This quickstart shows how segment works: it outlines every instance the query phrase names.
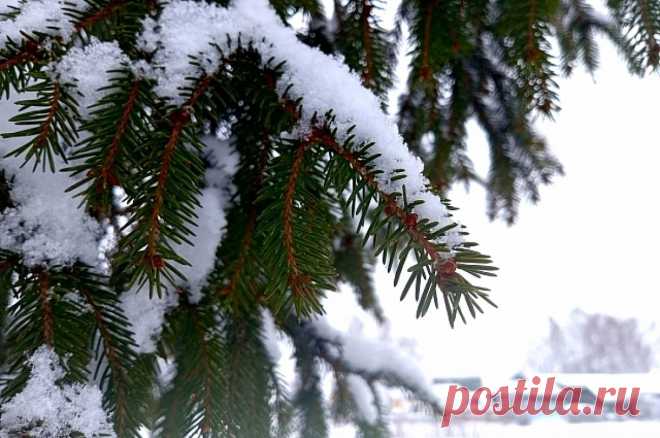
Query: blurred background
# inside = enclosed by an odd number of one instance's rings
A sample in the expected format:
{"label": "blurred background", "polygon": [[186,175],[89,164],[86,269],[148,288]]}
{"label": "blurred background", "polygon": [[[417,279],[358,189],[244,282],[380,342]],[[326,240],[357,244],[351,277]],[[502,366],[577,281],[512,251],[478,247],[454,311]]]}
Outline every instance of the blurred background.
{"label": "blurred background", "polygon": [[[462,207],[456,216],[467,226],[483,252],[491,254],[500,270],[498,277],[487,282],[500,309],[490,309],[476,320],[450,330],[443,312],[433,312],[417,321],[414,300],[399,302],[399,294],[392,285],[392,279],[380,265],[375,272],[378,295],[388,321],[383,329],[354,303],[355,295],[345,290],[328,298],[327,319],[335,328],[375,338],[387,338],[405,347],[434,382],[434,390],[442,400],[448,383],[475,384],[498,388],[521,376],[554,375],[565,384],[587,388],[616,385],[641,386],[640,417],[527,417],[461,416],[443,430],[438,419],[416,409],[403,394],[389,393],[394,437],[597,437],[614,436],[657,437],[660,430],[660,316],[657,305],[660,288],[657,281],[660,211],[658,200],[660,150],[658,146],[660,81],[656,73],[641,79],[630,75],[612,44],[600,38],[600,67],[593,76],[581,69],[567,79],[559,78],[561,110],[554,120],[540,118],[534,122],[565,169],[565,176],[541,188],[541,201],[535,205],[522,201],[517,222],[511,226],[502,221],[490,221],[486,215],[486,193],[474,183],[469,190],[456,186],[449,195],[454,204]],[[469,126],[467,145],[476,170],[485,174],[489,163],[487,140],[476,124]],[[405,84],[406,47],[400,47],[399,88],[393,92],[390,108],[396,108],[396,99]],[[333,438],[355,436],[349,426],[335,428]],[[394,17],[396,3],[383,12],[385,17]]]}

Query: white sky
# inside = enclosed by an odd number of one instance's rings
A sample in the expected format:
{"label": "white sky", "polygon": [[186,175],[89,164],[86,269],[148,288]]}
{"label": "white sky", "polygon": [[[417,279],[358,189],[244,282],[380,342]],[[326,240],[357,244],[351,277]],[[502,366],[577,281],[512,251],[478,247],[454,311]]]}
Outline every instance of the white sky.
{"label": "white sky", "polygon": [[[457,217],[465,224],[482,251],[492,255],[500,271],[497,279],[485,279],[484,284],[491,288],[499,309],[489,309],[475,321],[452,330],[448,326],[444,309],[429,313],[423,320],[415,320],[415,300],[410,296],[401,304],[398,299],[400,291],[391,286],[392,277],[380,268],[376,276],[379,296],[389,318],[392,336],[415,339],[421,363],[431,376],[452,375],[478,375],[500,379],[511,375],[525,365],[531,347],[541,339],[550,317],[564,318],[572,309],[580,308],[587,312],[602,312],[623,317],[638,316],[643,322],[660,324],[658,308],[657,257],[655,252],[660,246],[660,211],[658,201],[660,150],[657,143],[659,120],[657,110],[660,82],[657,74],[642,79],[629,75],[624,62],[607,41],[601,43],[601,66],[594,78],[580,69],[569,78],[559,80],[561,110],[554,121],[538,120],[537,125],[565,169],[566,175],[542,190],[541,201],[536,205],[522,204],[517,223],[510,228],[501,221],[491,222],[486,217],[485,192],[473,185],[468,193],[460,187],[451,194],[452,203],[461,208]],[[487,141],[475,122],[469,129],[468,148],[477,169],[485,173],[488,168]],[[346,313],[346,302],[352,300],[351,292],[335,295],[328,303],[328,317],[338,328],[346,329],[356,315]]]}

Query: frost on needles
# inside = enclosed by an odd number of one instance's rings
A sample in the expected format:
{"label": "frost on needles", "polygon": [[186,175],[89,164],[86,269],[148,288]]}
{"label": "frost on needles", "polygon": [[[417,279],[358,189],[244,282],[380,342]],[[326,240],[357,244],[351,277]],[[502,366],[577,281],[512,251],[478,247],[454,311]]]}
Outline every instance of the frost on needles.
{"label": "frost on needles", "polygon": [[[492,304],[485,288],[471,284],[462,274],[493,275],[489,257],[476,252],[450,206],[424,176],[424,162],[409,150],[393,121],[382,111],[381,101],[348,66],[303,42],[264,0],[238,0],[225,7],[215,2],[100,0],[74,1],[35,0],[4,2],[0,8],[0,121],[2,158],[0,180],[0,324],[7,329],[0,335],[1,431],[20,429],[35,435],[79,432],[91,437],[108,433],[110,420],[117,436],[136,436],[145,428],[160,436],[284,436],[295,431],[306,437],[322,436],[327,426],[319,363],[333,367],[358,411],[350,418],[363,433],[385,434],[384,386],[400,387],[436,413],[440,408],[421,371],[391,345],[347,337],[320,320],[325,296],[342,279],[365,278],[364,266],[334,263],[350,251],[363,262],[376,254],[389,269],[404,299],[409,293],[418,303],[417,318],[433,307],[444,308],[451,323],[482,311],[483,302]],[[289,394],[278,371],[278,346],[285,338],[293,346],[299,380]],[[37,412],[31,404],[39,393],[55,401],[51,411]],[[363,283],[361,304],[375,313],[377,298]]]}

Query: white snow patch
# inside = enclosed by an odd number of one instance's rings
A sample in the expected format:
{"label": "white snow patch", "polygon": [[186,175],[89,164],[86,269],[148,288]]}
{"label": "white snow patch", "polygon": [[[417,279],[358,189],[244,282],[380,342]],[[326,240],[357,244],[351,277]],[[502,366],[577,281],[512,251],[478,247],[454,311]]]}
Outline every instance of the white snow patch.
{"label": "white snow patch", "polygon": [[[23,39],[22,33],[29,34],[35,32],[39,32],[55,36],[61,36],[66,40],[70,38],[74,31],[74,24],[65,12],[65,8],[72,7],[79,11],[83,11],[87,9],[88,5],[85,0],[29,0],[19,5],[20,7],[20,13],[12,19],[8,19],[0,21],[0,49],[4,49],[9,39],[17,42]],[[9,1],[10,5],[16,6],[17,1]]]}
{"label": "white snow patch", "polygon": [[197,218],[197,226],[192,231],[196,234],[190,239],[194,245],[183,243],[177,246],[177,253],[187,260],[190,265],[178,265],[177,269],[187,278],[189,289],[189,298],[192,303],[198,303],[202,298],[201,289],[206,285],[206,278],[214,266],[216,251],[224,231],[226,223],[223,206],[224,198],[221,191],[215,188],[207,188],[202,191],[200,205],[196,210]]}
{"label": "white snow patch", "polygon": [[98,387],[80,384],[60,385],[54,383],[65,375],[56,354],[43,345],[34,353],[29,362],[32,369],[31,376],[22,392],[18,394],[2,407],[0,419],[0,436],[7,437],[20,435],[20,430],[24,427],[31,426],[30,435],[44,438],[66,436],[73,432],[80,432],[86,437],[115,436],[107,414],[102,407],[102,395]]}
{"label": "white snow patch", "polygon": [[[10,208],[0,215],[0,247],[23,254],[25,265],[47,264],[52,265],[66,265],[81,261],[93,267],[98,261],[98,242],[103,232],[101,225],[84,211],[66,190],[75,181],[68,175],[58,171],[54,173],[37,171],[33,172],[30,165],[20,168],[24,160],[20,158],[3,158],[0,164],[0,168],[5,170],[7,179],[14,178],[10,195],[16,208]],[[13,132],[16,128],[6,118],[17,113],[18,107],[4,99],[0,104],[0,132]],[[4,155],[22,144],[23,138],[0,139],[0,155]],[[56,160],[57,168],[61,166],[60,160]],[[24,94],[19,98],[27,98]]]}
{"label": "white snow patch", "polygon": [[272,315],[268,309],[262,309],[262,339],[267,352],[270,358],[273,363],[278,363],[282,357],[282,353],[280,347],[280,342],[282,335],[276,326]]}
{"label": "white snow patch", "polygon": [[150,299],[149,294],[148,287],[144,287],[139,289],[132,289],[125,292],[121,295],[121,306],[126,317],[132,325],[131,329],[134,334],[134,340],[138,346],[137,351],[140,353],[151,353],[155,352],[158,339],[162,332],[165,316],[167,312],[176,306],[178,301],[175,294],[163,292],[162,298],[154,294]]}
{"label": "white snow patch", "polygon": [[349,374],[346,379],[347,385],[358,411],[357,413],[361,420],[362,420],[369,424],[375,424],[378,418],[378,411],[374,395],[366,381],[361,377],[354,374]]}
{"label": "white snow patch", "polygon": [[[309,125],[314,114],[324,114],[331,109],[335,113],[339,136],[345,135],[350,127],[356,126],[354,133],[358,139],[375,143],[372,151],[381,156],[373,162],[383,173],[377,177],[382,188],[387,192],[402,192],[404,184],[409,202],[420,200],[425,202],[414,209],[421,217],[437,221],[442,226],[454,223],[440,199],[429,190],[429,182],[423,175],[423,162],[408,150],[394,122],[381,111],[379,100],[373,93],[362,86],[359,79],[347,66],[298,40],[293,29],[286,27],[265,0],[239,0],[227,9],[210,3],[181,0],[168,3],[157,20],[149,18],[144,21],[144,28],[140,38],[140,47],[147,51],[155,51],[153,75],[157,82],[156,93],[181,105],[185,99],[181,94],[181,88],[191,85],[188,78],[201,76],[198,67],[207,72],[215,70],[221,62],[221,54],[211,44],[218,46],[226,53],[234,49],[228,45],[228,35],[235,42],[240,34],[242,41],[251,40],[264,59],[286,60],[284,79],[277,83],[281,94],[289,84],[293,85],[289,92],[290,97],[303,97],[303,119]],[[395,169],[402,169],[408,178],[391,181]],[[192,55],[204,60],[200,67],[191,66],[189,60]],[[454,246],[460,242],[460,236],[454,233],[447,243]]]}
{"label": "white snow patch", "polygon": [[112,74],[109,70],[117,70],[124,64],[128,64],[129,59],[122,51],[117,42],[102,42],[92,37],[90,43],[81,48],[75,47],[69,50],[53,68],[61,82],[74,85],[82,96],[76,97],[82,117],[89,118],[90,106],[98,102],[107,94],[107,90],[99,90],[109,85]]}
{"label": "white snow patch", "polygon": [[336,350],[330,351],[349,365],[354,370],[374,374],[387,374],[395,377],[407,386],[424,395],[426,399],[432,401],[440,406],[442,402],[429,390],[432,386],[431,381],[415,363],[413,359],[403,354],[398,346],[386,340],[368,339],[355,330],[347,333],[342,333],[330,326],[324,318],[317,318],[310,323],[316,335],[338,346]]}

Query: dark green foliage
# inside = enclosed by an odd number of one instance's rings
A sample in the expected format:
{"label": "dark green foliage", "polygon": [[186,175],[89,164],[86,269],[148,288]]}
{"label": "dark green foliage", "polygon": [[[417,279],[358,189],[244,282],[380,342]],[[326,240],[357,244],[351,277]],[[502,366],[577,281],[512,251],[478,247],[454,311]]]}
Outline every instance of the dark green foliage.
{"label": "dark green foliage", "polygon": [[120,436],[139,436],[137,432],[147,409],[145,405],[154,375],[148,368],[148,361],[141,359],[136,351],[130,322],[126,319],[120,306],[117,293],[105,286],[104,279],[80,267],[70,273],[80,280],[76,287],[81,300],[87,308],[95,328],[92,346],[96,364],[93,377],[99,383],[104,395],[104,407],[113,413],[115,428]]}
{"label": "dark green foliage", "polygon": [[110,216],[113,201],[112,188],[116,186],[131,188],[125,181],[134,177],[133,172],[148,156],[140,156],[142,143],[148,140],[150,134],[154,129],[145,113],[147,109],[153,108],[146,81],[137,79],[128,71],[123,71],[113,78],[106,95],[93,109],[90,120],[83,125],[84,129],[92,134],[77,145],[71,159],[74,164],[68,170],[75,176],[83,176],[69,190],[79,192],[88,207],[103,216]]}
{"label": "dark green foliage", "polygon": [[640,74],[649,69],[656,70],[660,62],[660,2],[653,0],[609,0],[607,3],[623,35],[625,53],[629,59],[629,65],[632,71]]}
{"label": "dark green foliage", "polygon": [[322,312],[323,291],[333,289],[336,276],[332,259],[331,213],[328,208],[328,200],[323,187],[323,177],[324,171],[321,158],[323,152],[313,148],[312,142],[304,139],[296,141],[284,141],[276,147],[279,155],[272,163],[261,197],[266,206],[259,218],[264,236],[263,256],[268,264],[268,288],[274,299],[273,306],[278,311],[293,307],[297,314],[308,316]]}
{"label": "dark green foliage", "polygon": [[40,57],[40,53],[36,48],[36,43],[34,39],[27,39],[20,45],[10,41],[9,46],[0,52],[0,96],[4,95],[7,99],[12,90],[25,88],[37,61]]}
{"label": "dark green foliage", "polygon": [[297,419],[301,436],[312,438],[328,438],[327,414],[322,393],[319,363],[313,338],[307,336],[305,332],[298,330],[293,333],[293,342],[296,349],[296,371],[301,383],[297,391],[294,395],[293,401],[298,412]]}
{"label": "dark green foliage", "polygon": [[80,33],[81,40],[93,36],[101,40],[116,39],[124,52],[133,54],[135,50],[135,35],[142,29],[142,21],[148,13],[155,11],[158,3],[156,0],[85,0],[88,5],[87,11],[79,11],[74,8],[68,8],[67,12],[72,22],[76,23],[74,30]]}
{"label": "dark green foliage", "polygon": [[[48,345],[61,357],[66,357],[66,380],[77,382],[84,382],[91,378],[98,381],[104,395],[104,405],[114,416],[115,427],[120,436],[136,436],[144,408],[145,389],[136,382],[147,383],[150,377],[135,366],[137,360],[129,324],[119,307],[117,294],[106,287],[104,278],[81,265],[70,267],[55,267],[48,269],[29,269],[21,265],[20,257],[7,252],[2,258],[2,293],[5,300],[10,292],[16,299],[1,320],[6,321],[6,335],[0,338],[2,349],[2,380],[8,381],[2,392],[2,399],[6,401],[22,389],[31,373],[25,359],[41,345]],[[90,376],[88,366],[90,362],[97,364]],[[12,275],[16,277],[9,287],[8,280]]]}
{"label": "dark green foliage", "polygon": [[383,3],[379,0],[350,0],[345,3],[335,2],[335,18],[337,25],[334,36],[337,49],[344,57],[346,63],[357,73],[361,76],[362,83],[376,94],[385,100],[387,91],[392,87],[396,55],[393,33],[385,30],[381,25],[378,18]]}
{"label": "dark green foliage", "polygon": [[20,391],[29,376],[30,368],[25,362],[25,354],[30,355],[40,346],[44,344],[51,346],[61,357],[68,356],[68,377],[74,381],[83,381],[87,374],[86,367],[91,355],[88,347],[94,327],[91,319],[75,293],[77,279],[69,274],[58,270],[42,270],[30,271],[21,267],[15,258],[6,259],[6,263],[12,263],[13,272],[18,278],[12,286],[12,292],[18,298],[8,309],[9,321],[4,342],[6,366],[4,373],[6,377],[14,376],[3,389],[2,398],[7,400]]}
{"label": "dark green foliage", "polygon": [[273,376],[270,360],[263,345],[258,309],[249,315],[232,316],[223,321],[221,328],[227,350],[221,373],[223,377],[221,392],[223,402],[222,416],[227,436],[238,436],[248,438],[268,437],[275,422],[274,414],[278,411],[271,406],[271,398],[276,395],[278,381],[271,380]]}
{"label": "dark green foliage", "polygon": [[40,163],[43,170],[48,166],[53,172],[55,168],[55,154],[65,160],[63,147],[75,144],[77,139],[77,132],[74,119],[78,117],[75,99],[68,92],[65,87],[52,81],[45,73],[36,72],[31,75],[33,80],[39,82],[25,87],[24,91],[28,93],[34,93],[34,98],[23,100],[16,102],[20,107],[19,113],[10,120],[19,126],[27,126],[22,130],[11,133],[3,133],[2,138],[23,137],[28,137],[29,141],[12,151],[8,156],[23,156],[26,163],[33,160],[35,170]]}
{"label": "dark green foliage", "polygon": [[522,98],[524,103],[544,114],[548,115],[557,109],[556,103],[557,99],[554,66],[551,58],[549,37],[550,33],[550,22],[555,15],[559,4],[558,0],[505,0],[497,2],[497,7],[499,14],[496,32],[501,38],[501,47],[504,53],[504,59],[515,71],[515,77],[518,83],[518,87],[522,92]]}
{"label": "dark green foliage", "polygon": [[600,34],[609,37],[617,46],[622,47],[623,43],[614,23],[596,14],[591,6],[585,0],[561,0],[559,7],[559,11],[552,23],[557,29],[557,37],[561,54],[561,64],[564,74],[569,75],[577,64],[581,63],[588,71],[594,73],[598,66],[598,46],[594,38]]}
{"label": "dark green foliage", "polygon": [[176,362],[176,374],[170,385],[170,389],[163,394],[161,402],[161,419],[158,426],[159,432],[165,437],[176,437],[198,434],[202,436],[221,436],[224,428],[223,417],[223,375],[219,372],[226,364],[227,357],[221,334],[215,322],[216,310],[208,306],[200,306],[189,303],[186,295],[181,294],[178,308],[169,318],[163,338],[168,353]]}

